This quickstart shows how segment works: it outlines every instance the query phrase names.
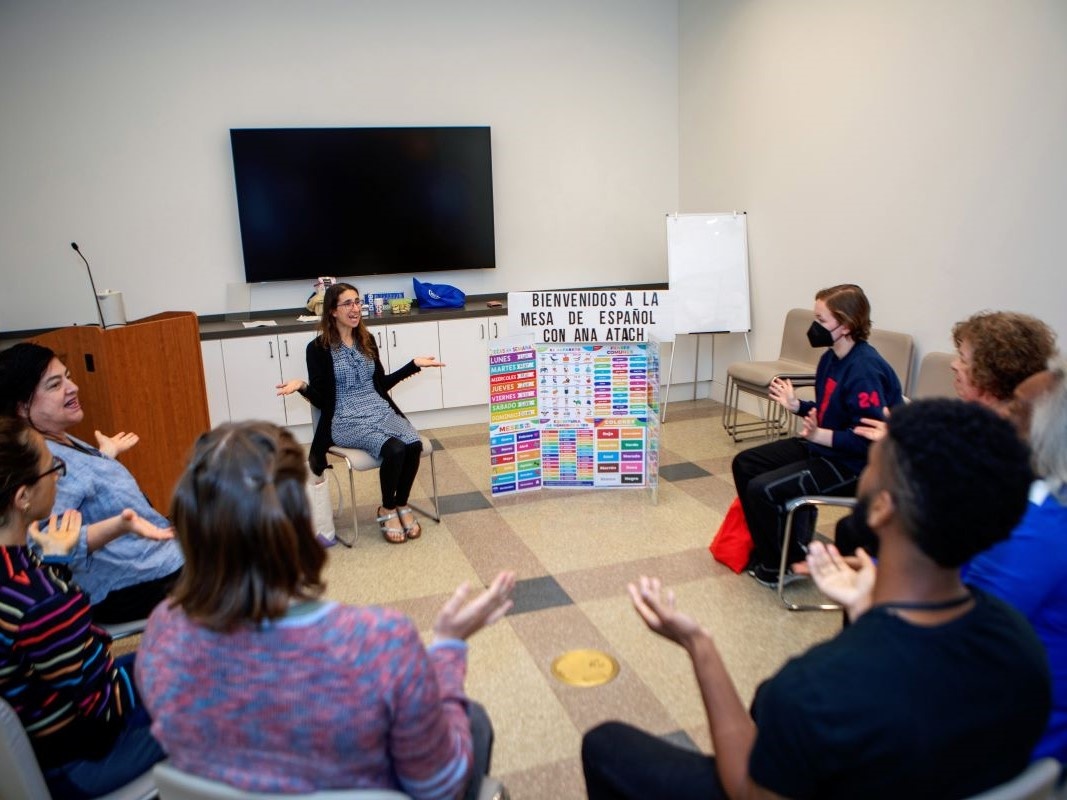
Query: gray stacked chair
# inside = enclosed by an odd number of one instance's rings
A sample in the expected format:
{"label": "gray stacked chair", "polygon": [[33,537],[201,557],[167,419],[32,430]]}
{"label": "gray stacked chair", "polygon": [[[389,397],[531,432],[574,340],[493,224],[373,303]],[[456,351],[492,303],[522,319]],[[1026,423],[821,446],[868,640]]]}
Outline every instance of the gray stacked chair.
{"label": "gray stacked chair", "polygon": [[[409,796],[401,792],[387,789],[324,790],[300,795],[251,792],[240,790],[223,783],[190,774],[163,762],[154,767],[154,775],[162,800],[284,800],[298,797],[304,800],[409,800]],[[483,780],[477,800],[508,800],[507,791],[500,782],[487,775]]]}
{"label": "gray stacked chair", "polygon": [[[818,359],[822,351],[812,348],[807,340],[806,333],[813,319],[812,309],[792,309],[787,314],[783,330],[779,359],[772,361],[735,362],[728,367],[722,419],[723,426],[736,443],[747,438],[771,438],[789,432],[792,427],[789,412],[769,399],[768,392],[770,384],[775,377],[789,378],[795,386],[813,386]],[[739,422],[740,400],[743,393],[767,402],[766,416],[762,420]]]}
{"label": "gray stacked chair", "polygon": [[[28,737],[15,711],[4,699],[0,698],[0,796],[5,800],[52,800],[51,796]],[[99,800],[147,800],[158,795],[151,771],[147,771],[128,784],[104,796]]]}
{"label": "gray stacked chair", "polygon": [[954,377],[951,365],[955,357],[952,353],[930,352],[925,355],[920,364],[914,392],[914,399],[939,398],[953,398],[957,396],[954,385]]}

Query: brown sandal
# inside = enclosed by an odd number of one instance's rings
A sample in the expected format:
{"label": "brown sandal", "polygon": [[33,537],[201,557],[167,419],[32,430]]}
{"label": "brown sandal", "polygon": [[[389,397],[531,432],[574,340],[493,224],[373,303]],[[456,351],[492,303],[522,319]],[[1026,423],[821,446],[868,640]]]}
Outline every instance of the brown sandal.
{"label": "brown sandal", "polygon": [[[399,519],[399,515],[397,511],[392,512],[380,513],[376,520],[379,524],[380,530],[385,540],[390,543],[395,544],[403,543],[408,539],[404,529],[386,525],[390,520]],[[384,507],[379,507],[379,512],[385,512]]]}
{"label": "brown sandal", "polygon": [[[402,506],[397,509],[406,539],[413,540],[418,539],[422,534],[421,524],[414,516],[414,510],[409,506]],[[411,524],[404,524],[403,518],[406,513],[411,517]]]}

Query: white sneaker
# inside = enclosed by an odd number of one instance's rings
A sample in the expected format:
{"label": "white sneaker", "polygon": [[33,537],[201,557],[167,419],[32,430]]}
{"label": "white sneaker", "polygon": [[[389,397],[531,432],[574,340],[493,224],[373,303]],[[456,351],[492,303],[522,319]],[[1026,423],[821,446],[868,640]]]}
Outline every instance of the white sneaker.
{"label": "white sneaker", "polygon": [[329,488],[324,475],[318,483],[315,477],[311,476],[306,484],[306,488],[313,526],[317,539],[323,547],[332,547],[336,542],[336,531],[333,516],[333,508]]}

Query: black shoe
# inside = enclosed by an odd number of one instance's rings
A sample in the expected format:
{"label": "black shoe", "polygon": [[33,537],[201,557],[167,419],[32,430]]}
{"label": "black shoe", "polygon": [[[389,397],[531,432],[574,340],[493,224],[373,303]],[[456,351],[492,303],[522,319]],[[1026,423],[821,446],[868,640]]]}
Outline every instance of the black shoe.
{"label": "black shoe", "polygon": [[[762,585],[775,590],[778,588],[778,584],[779,570],[768,568],[761,564],[757,564],[754,568],[748,571],[749,575]],[[797,581],[802,580],[804,576],[793,573],[792,569],[787,567],[784,579],[784,585],[787,586]]]}

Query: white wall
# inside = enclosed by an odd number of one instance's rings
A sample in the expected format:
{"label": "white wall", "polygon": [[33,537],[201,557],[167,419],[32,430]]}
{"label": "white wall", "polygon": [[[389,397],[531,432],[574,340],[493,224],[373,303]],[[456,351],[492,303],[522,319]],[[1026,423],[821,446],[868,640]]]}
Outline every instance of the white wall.
{"label": "white wall", "polygon": [[[226,284],[244,281],[228,135],[230,127],[488,124],[492,125],[498,269],[431,275],[473,293],[666,280],[663,214],[676,208],[678,195],[677,5],[659,0],[312,0],[298,3],[275,0],[143,0],[0,0],[0,277],[0,331],[92,322],[96,315],[83,267],[68,242],[76,240],[93,265],[98,287],[122,290],[130,319],[165,310],[226,311]],[[255,285],[254,309],[300,306],[310,292],[310,282]],[[362,290],[411,290],[410,275],[358,280]]]}
{"label": "white wall", "polygon": [[[1067,338],[1067,4],[1062,0],[863,0],[680,0],[680,210],[748,210],[755,358],[776,357],[786,309],[809,305],[816,289],[848,280],[862,284],[871,298],[875,325],[916,335],[920,352],[951,350],[950,324],[982,308],[1022,310],[1042,318]],[[715,374],[720,381],[729,362],[744,357],[740,337],[719,337]]]}

